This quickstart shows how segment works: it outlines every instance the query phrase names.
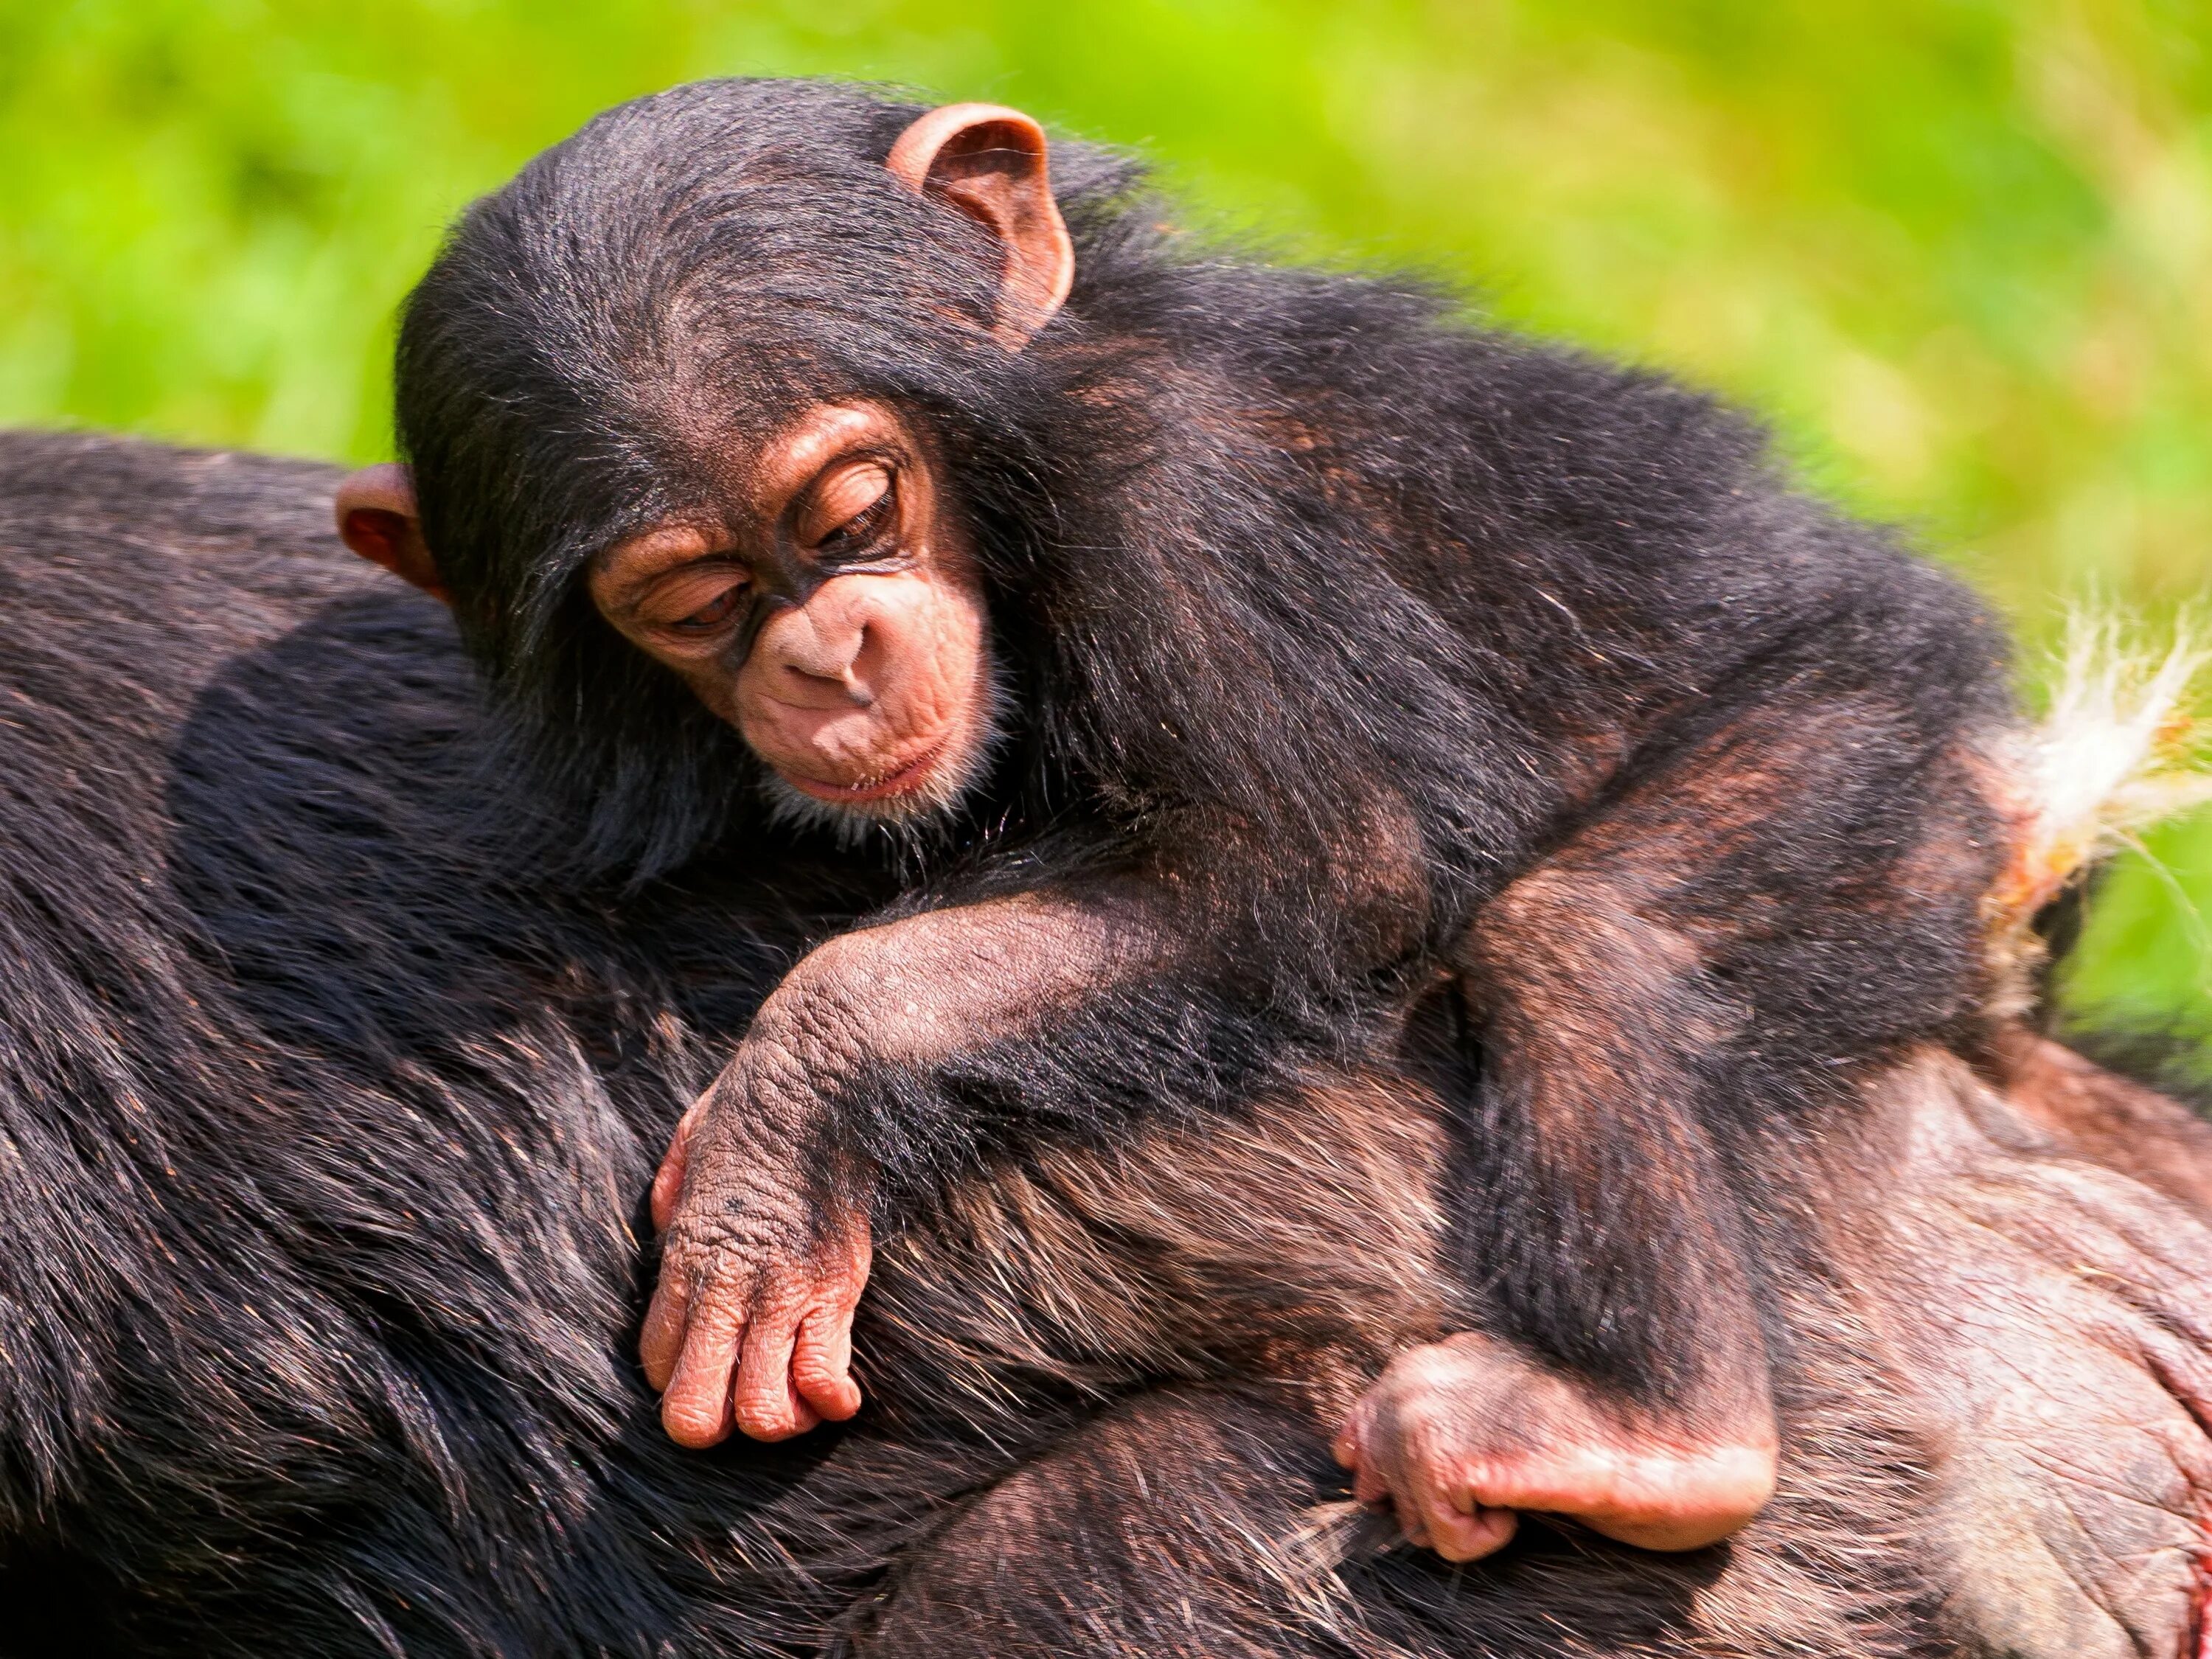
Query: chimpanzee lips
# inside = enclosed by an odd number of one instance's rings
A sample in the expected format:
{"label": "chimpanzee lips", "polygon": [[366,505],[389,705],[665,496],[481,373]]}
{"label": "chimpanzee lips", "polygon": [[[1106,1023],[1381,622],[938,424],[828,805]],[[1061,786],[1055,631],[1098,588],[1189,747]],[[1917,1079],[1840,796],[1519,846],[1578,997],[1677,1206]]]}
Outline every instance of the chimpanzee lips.
{"label": "chimpanzee lips", "polygon": [[785,781],[805,794],[819,799],[842,804],[860,804],[890,799],[919,791],[927,786],[932,774],[947,748],[947,741],[942,738],[914,760],[886,774],[874,775],[849,784],[827,782],[790,771],[782,772]]}

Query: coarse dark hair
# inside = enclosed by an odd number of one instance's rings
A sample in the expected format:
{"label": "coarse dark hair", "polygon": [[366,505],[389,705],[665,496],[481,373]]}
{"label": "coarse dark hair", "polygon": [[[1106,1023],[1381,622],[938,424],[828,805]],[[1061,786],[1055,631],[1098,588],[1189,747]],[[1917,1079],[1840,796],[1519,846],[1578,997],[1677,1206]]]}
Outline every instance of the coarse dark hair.
{"label": "coarse dark hair", "polygon": [[[1916,584],[1918,603],[1867,613],[1868,675],[1906,696],[1953,701],[2002,647],[1986,629],[1960,661],[1964,594],[1779,484],[1754,425],[1670,381],[1485,330],[1433,283],[1259,263],[1178,233],[1133,161],[1080,143],[1054,147],[1054,190],[1076,246],[1076,283],[1065,309],[1018,354],[989,340],[998,254],[980,228],[892,179],[884,157],[921,106],[861,86],[723,79],[682,87],[608,112],[468,210],[406,307],[398,359],[398,428],[432,548],[464,629],[549,788],[589,808],[586,862],[631,878],[672,867],[749,818],[757,765],[737,736],[596,617],[580,578],[592,553],[703,494],[724,450],[805,400],[868,396],[907,410],[942,452],[974,526],[1025,745],[1008,776],[1079,793],[1138,835],[1210,819],[1277,848],[1322,845],[1389,789],[1422,803],[1431,854],[1477,887],[1559,807],[1561,739],[1602,726],[1613,710],[1691,696],[1856,607],[1868,589]],[[1045,822],[1065,801],[1028,799],[1029,820]]]}
{"label": "coarse dark hair", "polygon": [[[2058,1639],[2118,1609],[2159,1644],[2191,1627],[2194,1581],[2141,1563],[2191,1559],[2192,1517],[2165,1501],[2204,1442],[2169,1367],[2201,1352],[2208,1134],[2176,1109],[2075,1061],[2067,1090],[2007,1102],[1954,1066],[1906,1074],[1877,1106],[1881,1133],[1820,1149],[1768,1200],[1818,1220],[1789,1271],[1784,1400],[1793,1470],[1778,1502],[1726,1550],[1662,1557],[1546,1527],[1476,1571],[1403,1548],[1371,1555],[1344,1517],[1310,1390],[1353,1380],[1436,1316],[1420,1085],[1387,1075],[1273,1103],[1250,1135],[1153,1134],[1103,1152],[1032,1159],[1012,1191],[978,1182],[880,1257],[861,1329],[873,1405],[859,1423],[785,1444],[685,1451],[662,1434],[629,1346],[641,1262],[637,1195],[677,1115],[811,931],[800,878],[659,889],[620,907],[564,903],[454,830],[482,713],[445,613],[347,556],[328,531],[335,468],[70,434],[0,434],[0,1647],[16,1659],[162,1656],[595,1656],[1235,1654],[1886,1659]],[[2069,1123],[2116,1125],[2149,1184],[2066,1137]],[[2021,1549],[2021,1516],[2063,1526],[2078,1553]]]}

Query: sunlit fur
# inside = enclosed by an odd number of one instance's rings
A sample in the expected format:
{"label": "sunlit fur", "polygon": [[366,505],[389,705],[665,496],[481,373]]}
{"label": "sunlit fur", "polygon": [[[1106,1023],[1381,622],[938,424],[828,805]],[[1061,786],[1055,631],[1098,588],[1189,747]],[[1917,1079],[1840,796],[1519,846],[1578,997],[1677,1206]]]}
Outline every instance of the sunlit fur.
{"label": "sunlit fur", "polygon": [[2212,746],[2194,696],[2212,654],[2186,626],[2162,649],[2114,617],[2084,614],[2071,622],[2045,716],[2018,752],[2029,816],[2021,854],[2029,873],[2020,908],[2033,911],[2094,859],[2118,850],[2160,820],[2212,802]]}
{"label": "sunlit fur", "polygon": [[2102,860],[2139,843],[2139,836],[2160,822],[2212,803],[2212,732],[2197,704],[2200,683],[2211,657],[2185,623],[2162,647],[2116,615],[2083,611],[2070,619],[2063,651],[2052,669],[2048,708],[2039,723],[2002,745],[1996,757],[1996,789],[2008,815],[2009,857],[1987,902],[1997,1007],[2024,1013],[2033,1006],[2046,951],[2034,926],[2039,917]]}
{"label": "sunlit fur", "polygon": [[[672,1123],[805,941],[870,902],[836,870],[788,853],[772,873],[701,869],[611,907],[486,830],[476,791],[515,799],[447,613],[344,553],[327,531],[335,468],[77,436],[0,435],[0,1644],[14,1659],[546,1659],[980,1654],[1030,1659],[1917,1659],[1960,1652],[2081,1659],[2085,1631],[2173,1655],[2195,1627],[2208,1412],[2185,1392],[2208,1363],[2212,1155],[2185,1112],[2094,1069],[2027,1073],[2009,1100],[1940,1054],[1901,1067],[1847,1136],[1795,1139],[1761,1188],[1787,1340],[1779,1384],[1790,1454],[1778,1500],[1727,1550],[1667,1559],[1537,1525],[1510,1556],[1465,1571],[1313,1516],[1344,1489],[1324,1450],[1331,1412],[1389,1351],[1433,1331],[1453,1275],[1437,1257],[1438,1122],[1428,1085],[1399,1073],[1320,1073],[1238,1118],[1045,1153],[954,1189],[882,1249],[860,1334],[872,1404],[838,1438],[694,1455],[668,1441],[628,1346],[642,1301],[641,1192]],[[1129,1030],[1069,1030],[1066,1046],[1121,1047]]]}

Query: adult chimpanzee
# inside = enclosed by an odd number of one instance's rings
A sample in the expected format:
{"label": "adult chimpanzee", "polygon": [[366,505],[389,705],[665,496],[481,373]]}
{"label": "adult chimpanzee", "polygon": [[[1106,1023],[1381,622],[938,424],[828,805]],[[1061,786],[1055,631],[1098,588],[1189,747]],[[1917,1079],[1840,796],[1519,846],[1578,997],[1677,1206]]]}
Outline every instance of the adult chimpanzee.
{"label": "adult chimpanzee", "polygon": [[1454,973],[1480,1060],[1449,1201],[1467,1284],[1460,1334],[1397,1362],[1349,1418],[1339,1446],[1365,1496],[1393,1495],[1408,1531],[1458,1560],[1497,1548],[1524,1508],[1567,1514],[1622,1540],[1692,1548],[1741,1526],[1771,1492],[1776,1451],[1759,1252],[1741,1206],[1765,1133],[1827,1128],[1877,1066],[1923,1040],[1971,1041],[1998,834],[1977,771],[2008,717],[2000,641],[1960,587],[1785,488],[1743,423],[1666,383],[1460,326],[1431,294],[1187,252],[1125,166],[1066,149],[1054,186],[1036,125],[995,106],[918,107],[831,85],[724,82],[687,87],[604,115],[468,213],[407,306],[398,356],[398,428],[407,463],[350,482],[338,511],[354,547],[441,594],[557,783],[596,805],[591,853],[649,872],[702,848],[757,872],[810,846],[881,878],[894,902],[800,960],[678,1133],[654,1192],[666,1253],[641,1349],[678,1440],[782,1437],[855,1410],[848,1331],[878,1225],[988,1155],[1120,1136],[1152,1109],[1228,1107],[1382,1031],[1439,974]]}
{"label": "adult chimpanzee", "polygon": [[1323,1431],[1392,1353],[1442,1334],[1454,1299],[1432,1191],[1454,1155],[1419,1071],[1321,1068],[1227,1128],[1154,1116],[1124,1141],[1033,1149],[884,1236],[857,1326],[872,1400],[855,1422],[778,1446],[675,1447],[627,1350],[642,1293],[634,1223],[656,1148],[802,943],[871,899],[793,848],[762,875],[712,861],[611,904],[565,884],[561,821],[510,834],[514,790],[443,611],[348,559],[328,532],[334,469],[78,438],[0,434],[0,1654],[28,1656],[763,1656],[853,1646],[866,1653],[1661,1659],[1882,1659],[1999,1651],[2053,1659],[2181,1653],[2203,1595],[2203,1494],[2212,1488],[2212,1157],[2201,1124],[2045,1044],[2002,1049],[2008,1095],[1937,1052],[1887,1073],[1832,1139],[1759,1159],[1785,1460],[1777,1500],[1724,1547],[1657,1557],[1547,1524],[1471,1572],[1404,1549],[1369,1558],[1309,1511],[1344,1494]]}

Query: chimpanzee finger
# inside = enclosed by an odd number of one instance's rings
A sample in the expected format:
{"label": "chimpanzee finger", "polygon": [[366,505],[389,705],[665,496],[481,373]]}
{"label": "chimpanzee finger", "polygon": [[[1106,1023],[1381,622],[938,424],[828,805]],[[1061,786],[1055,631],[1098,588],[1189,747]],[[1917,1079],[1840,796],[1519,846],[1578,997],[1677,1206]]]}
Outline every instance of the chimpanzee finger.
{"label": "chimpanzee finger", "polygon": [[1396,1512],[1401,1531],[1407,1541],[1417,1547],[1426,1548],[1429,1544],[1428,1534],[1419,1514],[1404,1504],[1394,1505]]}
{"label": "chimpanzee finger", "polygon": [[799,1397],[825,1421],[844,1421],[856,1413],[861,1403],[861,1392],[850,1375],[851,1344],[851,1310],[835,1306],[817,1307],[807,1314],[799,1328],[790,1370],[793,1385]]}
{"label": "chimpanzee finger", "polygon": [[755,1440],[777,1441],[794,1437],[817,1425],[821,1419],[793,1385],[792,1366],[798,1328],[805,1304],[795,1298],[780,1297],[757,1309],[748,1327],[733,1390],[734,1419],[738,1429]]}
{"label": "chimpanzee finger", "polygon": [[1511,1510],[1482,1504],[1476,1481],[1455,1468],[1452,1460],[1418,1457],[1401,1460],[1392,1486],[1404,1528],[1413,1536],[1414,1525],[1405,1522],[1406,1511],[1413,1510],[1424,1544],[1445,1559],[1463,1564],[1494,1553],[1510,1540],[1517,1527],[1517,1515]]}
{"label": "chimpanzee finger", "polygon": [[669,1225],[682,1192],[688,1165],[690,1140],[706,1103],[703,1097],[687,1109],[677,1125],[669,1146],[653,1179],[649,1199],[651,1216],[656,1231],[665,1231]]}
{"label": "chimpanzee finger", "polygon": [[639,1338],[639,1353],[648,1382],[657,1391],[666,1390],[683,1351],[689,1301],[678,1276],[664,1273],[649,1304]]}
{"label": "chimpanzee finger", "polygon": [[727,1437],[734,1425],[731,1401],[731,1384],[746,1324],[743,1313],[733,1307],[734,1298],[709,1297],[703,1299],[687,1325],[681,1352],[662,1399],[662,1421],[672,1438],[686,1446],[704,1449]]}
{"label": "chimpanzee finger", "polygon": [[[1436,1462],[1427,1458],[1405,1459],[1394,1472],[1391,1491],[1402,1527],[1411,1538],[1418,1528],[1422,1544],[1443,1554],[1446,1543],[1455,1547],[1479,1545],[1481,1534],[1468,1532],[1469,1512],[1477,1507],[1466,1482],[1445,1477]],[[1474,1557],[1453,1554],[1445,1558],[1460,1561]]]}
{"label": "chimpanzee finger", "polygon": [[1426,1546],[1445,1560],[1458,1563],[1468,1563],[1490,1555],[1509,1543],[1517,1529],[1518,1514],[1512,1510],[1479,1506],[1470,1514],[1454,1510],[1425,1513]]}

